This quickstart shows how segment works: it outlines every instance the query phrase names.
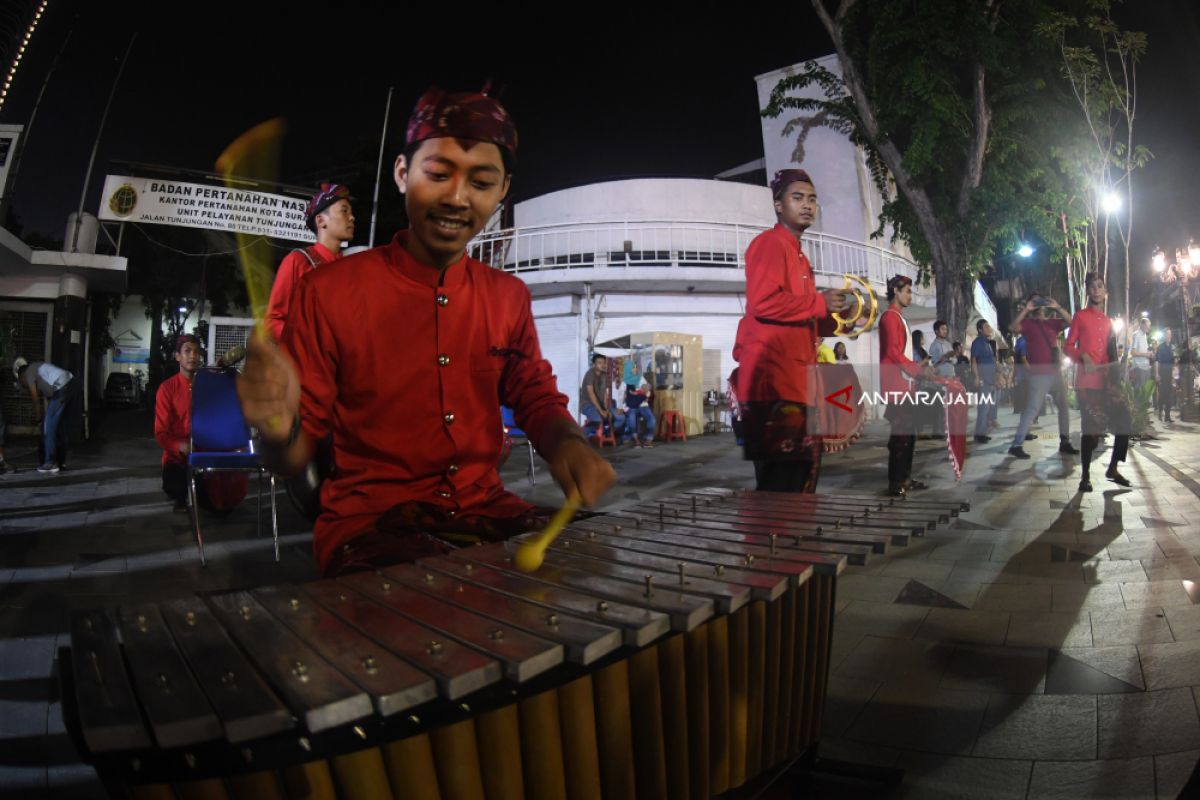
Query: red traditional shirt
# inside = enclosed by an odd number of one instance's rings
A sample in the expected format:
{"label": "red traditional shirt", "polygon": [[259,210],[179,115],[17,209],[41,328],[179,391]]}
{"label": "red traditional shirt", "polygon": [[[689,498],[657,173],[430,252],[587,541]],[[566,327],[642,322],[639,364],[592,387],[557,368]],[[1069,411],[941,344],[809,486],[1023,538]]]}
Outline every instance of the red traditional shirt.
{"label": "red traditional shirt", "polygon": [[465,256],[445,270],[438,285],[438,271],[417,262],[404,248],[406,231],[388,243],[305,275],[298,284],[284,343],[296,361],[302,384],[301,415],[305,431],[316,439],[332,433],[335,473],[322,487],[323,512],[314,529],[314,550],[322,567],[338,546],[367,529],[381,513],[404,501],[422,501],[452,514],[467,513],[494,518],[518,516],[532,507],[504,489],[496,467],[502,444],[501,404],[513,408],[517,425],[541,451],[549,428],[560,420],[573,421],[547,361],[542,358],[532,315],[530,293],[521,280]]}
{"label": "red traditional shirt", "polygon": [[836,326],[816,285],[809,261],[802,251],[799,240],[780,223],[754,238],[746,253],[746,312],[739,324],[733,355],[740,365],[738,395],[742,402],[791,400],[813,405],[811,372],[816,362],[816,340],[819,335],[832,335]]}
{"label": "red traditional shirt", "polygon": [[180,464],[186,464],[187,456],[179,450],[180,445],[188,444],[190,436],[190,414],[192,382],[181,372],[162,382],[157,391],[155,421],[155,439],[163,449],[162,463],[174,462]]}
{"label": "red traditional shirt", "polygon": [[[316,268],[303,251],[296,250],[290,253],[282,260],[275,276],[266,313],[266,324],[275,341],[282,341],[283,333],[295,287],[300,277]],[[318,265],[341,259],[341,252],[334,253],[322,244],[318,242],[304,249]]]}
{"label": "red traditional shirt", "polygon": [[905,376],[915,377],[921,373],[921,365],[907,356],[906,345],[910,338],[907,325],[900,312],[889,307],[879,318],[880,370],[881,393],[908,393],[913,385]]}
{"label": "red traditional shirt", "polygon": [[1096,366],[1108,363],[1109,359],[1107,346],[1111,330],[1111,321],[1102,311],[1089,306],[1076,312],[1072,319],[1063,350],[1076,366],[1075,379],[1075,388],[1086,389],[1102,389],[1106,383],[1107,369],[1096,369],[1085,373],[1082,355],[1088,354]]}

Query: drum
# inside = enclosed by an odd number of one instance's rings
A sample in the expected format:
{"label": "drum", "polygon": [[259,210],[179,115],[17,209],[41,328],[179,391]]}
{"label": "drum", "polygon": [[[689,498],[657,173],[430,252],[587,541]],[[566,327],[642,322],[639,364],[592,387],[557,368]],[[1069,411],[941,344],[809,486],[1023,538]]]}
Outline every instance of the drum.
{"label": "drum", "polygon": [[511,566],[518,540],[457,551],[447,556],[299,586],[283,585],[72,615],[71,646],[59,652],[65,716],[70,732],[113,796],[145,798],[391,798],[496,800],[510,798],[705,798],[737,788],[809,751],[819,738],[829,662],[837,578],[849,560],[862,563],[960,512],[958,502],[887,500],[864,495],[815,496],[700,490],[571,524],[547,552],[544,566],[529,575]]}

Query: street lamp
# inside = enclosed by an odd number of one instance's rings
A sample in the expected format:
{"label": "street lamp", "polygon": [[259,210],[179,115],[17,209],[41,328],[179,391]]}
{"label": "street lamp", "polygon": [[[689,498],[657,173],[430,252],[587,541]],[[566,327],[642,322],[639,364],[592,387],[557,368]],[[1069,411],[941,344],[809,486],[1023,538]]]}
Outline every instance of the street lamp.
{"label": "street lamp", "polygon": [[1034,252],[1034,248],[1030,245],[1022,242],[1017,251],[1017,255],[1023,258],[1029,258]]}
{"label": "street lamp", "polygon": [[1103,194],[1101,201],[1101,209],[1107,215],[1113,214],[1120,210],[1122,204],[1120,195],[1114,191],[1110,190]]}

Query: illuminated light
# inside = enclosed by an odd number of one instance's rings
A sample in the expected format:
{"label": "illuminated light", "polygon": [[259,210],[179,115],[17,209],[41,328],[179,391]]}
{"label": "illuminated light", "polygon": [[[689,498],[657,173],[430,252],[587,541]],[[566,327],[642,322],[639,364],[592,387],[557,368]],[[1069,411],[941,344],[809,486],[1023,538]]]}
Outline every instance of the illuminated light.
{"label": "illuminated light", "polygon": [[183,313],[185,313],[187,310],[186,306],[181,306],[178,308],[178,312]]}
{"label": "illuminated light", "polygon": [[1193,243],[1190,243],[1188,249],[1188,255],[1191,262],[1194,265],[1200,264],[1200,247]]}
{"label": "illuminated light", "polygon": [[1124,326],[1124,321],[1122,317],[1118,316],[1118,317],[1112,319],[1112,329],[1114,333],[1119,333],[1123,330]]}
{"label": "illuminated light", "polygon": [[1101,199],[1101,207],[1105,214],[1112,214],[1118,211],[1121,207],[1122,203],[1120,195],[1111,190],[1104,193]]}
{"label": "illuminated light", "polygon": [[1066,366],[1071,366],[1072,362],[1070,358],[1071,357],[1063,356],[1062,361],[1063,365]]}
{"label": "illuminated light", "polygon": [[1166,255],[1161,251],[1157,251],[1152,258],[1152,265],[1155,272],[1163,272],[1166,267]]}
{"label": "illuminated light", "polygon": [[1031,256],[1034,252],[1034,248],[1028,244],[1021,244],[1017,251],[1018,255],[1023,258],[1027,258]]}

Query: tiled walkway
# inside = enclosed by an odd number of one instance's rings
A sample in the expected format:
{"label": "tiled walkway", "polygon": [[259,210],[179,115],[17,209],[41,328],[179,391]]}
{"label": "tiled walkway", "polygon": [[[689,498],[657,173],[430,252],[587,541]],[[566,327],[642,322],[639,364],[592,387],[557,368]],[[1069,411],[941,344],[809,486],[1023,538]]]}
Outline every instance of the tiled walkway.
{"label": "tiled walkway", "polygon": [[[963,483],[955,486],[944,452],[936,442],[920,442],[916,465],[931,489],[971,501],[971,512],[860,567],[849,567],[840,583],[822,756],[904,767],[905,780],[890,796],[916,797],[1175,797],[1200,755],[1200,721],[1196,709],[1200,670],[1200,425],[1175,425],[1155,441],[1135,444],[1124,471],[1135,486],[1122,490],[1093,472],[1096,493],[1077,496],[1078,458],[1058,456],[1055,437],[1026,443],[1034,459],[1016,462],[1005,455],[1015,418],[1002,412],[1000,434],[988,445],[972,445]],[[28,471],[0,478],[0,792],[5,797],[95,797],[100,790],[89,768],[79,765],[62,726],[53,667],[70,609],[163,599],[203,591],[315,578],[305,526],[281,495],[282,564],[272,563],[269,540],[253,537],[253,505],[246,504],[225,521],[209,520],[208,568],[199,568],[186,516],[172,514],[158,489],[157,447],[144,429],[150,423],[130,412],[108,420],[109,441],[95,441],[72,460],[74,469],[49,478]],[[748,487],[751,473],[726,434],[614,455],[621,482],[606,499],[606,511],[697,486]],[[873,427],[864,442],[826,460],[820,489],[876,490],[885,484],[884,428]],[[532,487],[524,476],[526,453],[517,448],[504,472],[511,487],[535,502],[555,504],[560,498],[542,467]],[[845,787],[824,787],[828,797],[848,796]]]}

